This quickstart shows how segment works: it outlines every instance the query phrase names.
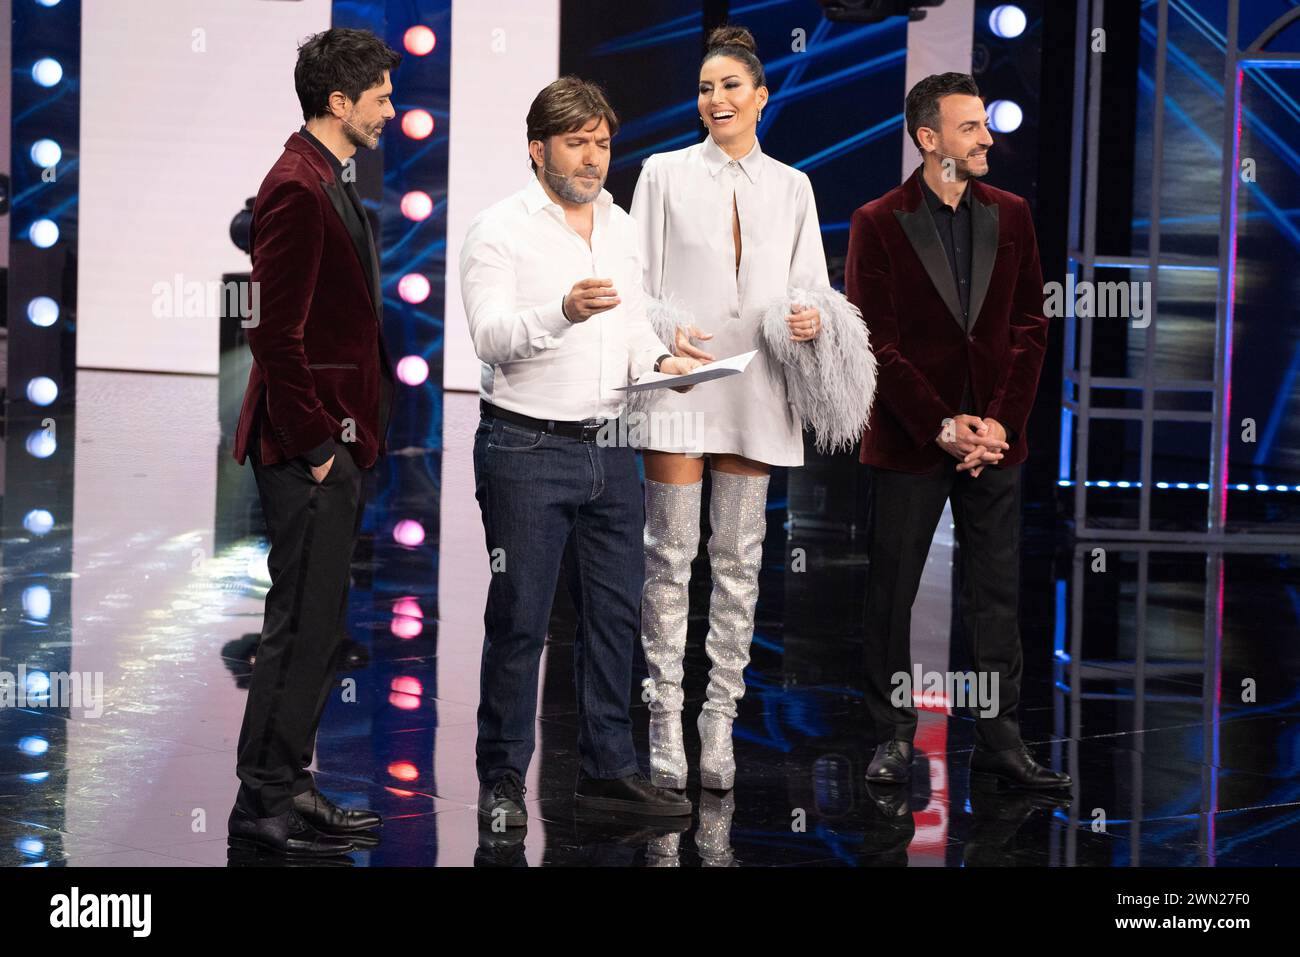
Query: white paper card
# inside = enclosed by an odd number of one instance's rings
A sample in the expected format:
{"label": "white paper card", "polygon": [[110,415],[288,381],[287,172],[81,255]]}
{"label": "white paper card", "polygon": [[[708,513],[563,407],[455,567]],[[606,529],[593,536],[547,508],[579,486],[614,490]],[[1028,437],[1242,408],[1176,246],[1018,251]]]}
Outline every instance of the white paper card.
{"label": "white paper card", "polygon": [[651,372],[644,375],[638,382],[618,389],[629,393],[656,389],[677,388],[697,384],[742,373],[757,353],[757,349],[749,352],[718,360],[701,366],[690,373],[682,375],[675,375]]}

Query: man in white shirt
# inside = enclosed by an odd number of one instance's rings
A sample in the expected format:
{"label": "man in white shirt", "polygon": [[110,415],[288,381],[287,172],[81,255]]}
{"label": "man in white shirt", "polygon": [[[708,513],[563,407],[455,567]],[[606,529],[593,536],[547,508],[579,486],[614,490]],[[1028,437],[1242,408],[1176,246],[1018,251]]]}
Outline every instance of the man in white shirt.
{"label": "man in white shirt", "polygon": [[699,365],[698,359],[672,356],[646,319],[636,234],[632,221],[603,188],[618,120],[599,87],[565,76],[541,90],[527,113],[527,136],[533,175],[524,189],[484,211],[472,223],[461,250],[461,292],[476,353],[482,362],[481,421],[474,440],[475,481],[493,573],[487,600],[478,721],[479,816],[497,828],[526,825],[522,782],[533,752],[540,659],[566,545],[571,547],[571,567],[566,569],[579,623],[574,649],[581,766],[574,795],[578,808],[670,817],[691,814],[691,802],[676,792],[654,787],[639,771],[631,734],[629,699],[644,572],[642,491],[632,448],[606,441],[624,430],[603,427],[623,411],[624,387],[652,370],[682,375]]}

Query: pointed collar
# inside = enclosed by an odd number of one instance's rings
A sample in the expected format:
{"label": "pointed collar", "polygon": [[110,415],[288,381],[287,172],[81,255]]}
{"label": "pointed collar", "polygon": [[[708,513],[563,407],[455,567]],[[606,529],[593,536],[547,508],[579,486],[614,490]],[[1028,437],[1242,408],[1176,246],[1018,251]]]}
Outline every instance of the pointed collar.
{"label": "pointed collar", "polygon": [[737,163],[752,183],[756,182],[761,171],[763,154],[757,140],[749,153],[736,162],[713,140],[712,136],[707,136],[703,144],[702,155],[711,176],[716,177],[721,170],[733,162]]}

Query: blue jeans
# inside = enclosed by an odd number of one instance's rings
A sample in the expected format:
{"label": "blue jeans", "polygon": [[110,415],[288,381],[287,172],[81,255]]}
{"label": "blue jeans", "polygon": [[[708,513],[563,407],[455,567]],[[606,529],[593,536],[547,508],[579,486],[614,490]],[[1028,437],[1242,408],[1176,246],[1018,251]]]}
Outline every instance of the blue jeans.
{"label": "blue jeans", "polygon": [[633,450],[627,447],[602,447],[484,416],[476,432],[474,447],[475,483],[493,570],[487,599],[478,714],[477,771],[480,782],[490,785],[509,771],[524,777],[534,749],[539,671],[556,585],[568,543],[573,545],[569,582],[578,622],[573,655],[580,728],[578,743],[582,769],[592,778],[620,778],[638,771],[629,711],[634,649],[639,637],[641,595],[644,577],[643,498]]}

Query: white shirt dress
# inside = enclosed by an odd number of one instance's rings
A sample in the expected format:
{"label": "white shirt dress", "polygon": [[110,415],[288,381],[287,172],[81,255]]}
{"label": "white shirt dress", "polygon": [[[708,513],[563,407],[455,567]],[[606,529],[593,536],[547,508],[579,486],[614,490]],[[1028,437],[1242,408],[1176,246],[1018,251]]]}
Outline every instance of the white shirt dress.
{"label": "white shirt dress", "polygon": [[[692,426],[653,429],[647,446],[653,450],[694,454],[734,454],[773,466],[803,465],[802,426],[787,402],[783,371],[769,363],[759,345],[759,323],[765,308],[787,297],[787,287],[829,287],[829,280],[811,182],[806,174],[764,155],[758,144],[741,161],[732,160],[709,136],[702,144],[649,157],[643,165],[630,211],[640,236],[645,291],[655,298],[673,301],[693,315],[696,326],[714,336],[700,345],[719,359],[758,349],[758,353],[743,374],[703,383],[684,394],[656,389],[647,407],[653,413],[674,412],[673,420],[691,415]],[[733,195],[741,234],[741,259],[737,272],[733,229]]]}

